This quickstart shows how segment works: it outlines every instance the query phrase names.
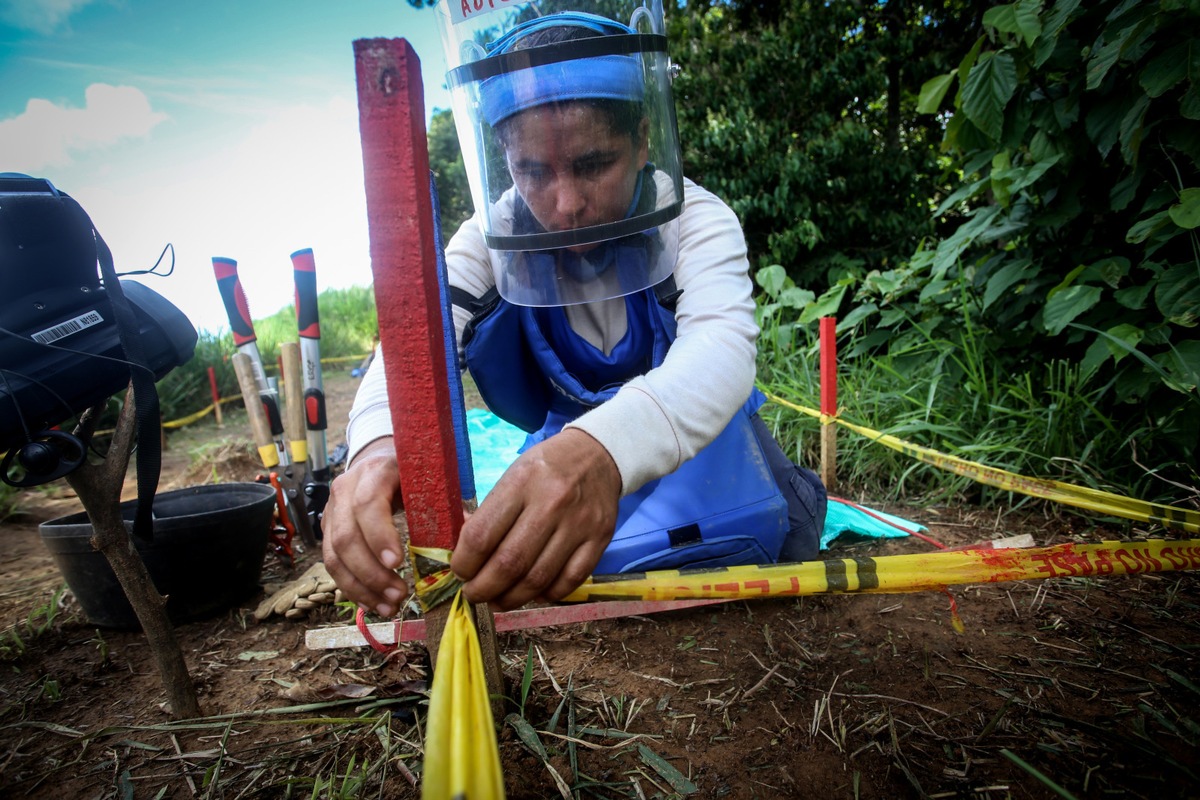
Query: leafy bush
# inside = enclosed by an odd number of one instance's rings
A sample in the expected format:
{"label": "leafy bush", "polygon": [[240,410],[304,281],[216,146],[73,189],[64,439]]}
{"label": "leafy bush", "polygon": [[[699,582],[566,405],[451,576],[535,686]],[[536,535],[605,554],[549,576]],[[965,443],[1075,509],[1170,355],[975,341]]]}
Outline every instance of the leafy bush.
{"label": "leafy bush", "polygon": [[[804,309],[841,307],[841,324],[856,354],[914,384],[928,413],[979,414],[962,446],[1011,434],[1044,463],[1036,474],[1049,475],[1069,464],[1078,476],[1100,475],[1153,492],[1174,490],[1166,483],[1148,483],[1147,475],[1193,484],[1200,426],[1200,337],[1200,241],[1200,137],[1195,136],[1200,115],[1200,48],[1195,48],[1198,14],[1195,4],[1062,0],[1047,8],[1033,0],[992,7],[983,17],[984,33],[953,70],[925,82],[920,108],[940,114],[957,187],[939,200],[934,219],[945,234],[927,239],[909,261],[834,286]],[[1051,427],[1032,437],[1020,435],[1037,408]]]}
{"label": "leafy bush", "polygon": [[670,15],[668,26],[672,59],[682,68],[674,84],[686,174],[724,199],[740,217],[755,266],[781,264],[792,279],[811,287],[896,263],[908,256],[922,237],[933,233],[928,203],[941,178],[937,148],[940,126],[915,112],[916,92],[928,71],[943,69],[945,54],[957,39],[967,40],[977,13],[954,2],[937,6],[891,3],[819,3],[787,0],[774,4],[735,2],[688,2],[686,12]]}

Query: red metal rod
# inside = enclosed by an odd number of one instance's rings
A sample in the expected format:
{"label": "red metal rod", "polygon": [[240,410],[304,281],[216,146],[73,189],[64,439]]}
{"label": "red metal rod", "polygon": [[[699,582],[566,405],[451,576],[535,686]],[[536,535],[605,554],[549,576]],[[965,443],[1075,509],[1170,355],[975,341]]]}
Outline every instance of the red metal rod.
{"label": "red metal rod", "polygon": [[463,520],[442,330],[441,306],[437,276],[423,93],[419,59],[410,44],[402,39],[356,39],[354,44],[371,259],[381,342],[387,368],[387,386],[411,545],[454,549]]}

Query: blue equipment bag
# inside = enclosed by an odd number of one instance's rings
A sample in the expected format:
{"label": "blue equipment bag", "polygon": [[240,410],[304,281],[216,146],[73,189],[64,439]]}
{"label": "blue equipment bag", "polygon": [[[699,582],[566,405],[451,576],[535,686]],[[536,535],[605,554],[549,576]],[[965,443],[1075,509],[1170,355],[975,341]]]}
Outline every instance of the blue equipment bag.
{"label": "blue equipment bag", "polygon": [[649,483],[621,500],[614,537],[593,572],[597,574],[681,568],[704,568],[772,563],[776,561],[788,530],[788,507],[774,480],[750,422],[752,399],[736,413],[731,422],[711,444],[670,474]]}

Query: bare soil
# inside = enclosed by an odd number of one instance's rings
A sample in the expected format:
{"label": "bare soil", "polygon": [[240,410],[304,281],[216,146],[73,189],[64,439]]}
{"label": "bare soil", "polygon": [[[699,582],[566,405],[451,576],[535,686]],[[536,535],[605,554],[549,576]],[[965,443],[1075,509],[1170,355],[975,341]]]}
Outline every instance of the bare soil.
{"label": "bare soil", "polygon": [[[499,635],[511,713],[529,724],[501,723],[499,740],[508,797],[897,798],[1200,798],[1200,584],[1192,572],[1109,578],[1057,579],[954,588],[950,594],[839,595],[729,603],[696,609]],[[388,658],[368,648],[310,652],[303,643],[307,628],[350,624],[352,610],[328,605],[297,621],[252,618],[259,596],[215,618],[176,627],[206,718],[176,721],[163,708],[165,695],[141,634],[89,626],[38,536],[37,523],[82,509],[62,482],[23,497],[20,514],[0,525],[0,797],[61,798],[417,797],[429,667],[423,645],[410,643]],[[1158,530],[1101,526],[1056,510],[1001,513],[966,507],[885,508],[929,527],[930,536],[952,546],[1028,532],[1038,545],[1164,535]],[[250,479],[259,472],[244,417],[229,409],[222,431],[209,418],[169,437],[162,488]],[[331,420],[343,420],[357,382],[346,373],[326,374]],[[928,550],[929,544],[908,539],[837,545],[839,551],[865,555]],[[293,573],[268,554],[262,581],[278,582],[305,569],[319,554],[301,553]],[[545,757],[517,735],[517,727],[536,729]],[[961,634],[952,626],[952,600],[966,628]],[[330,447],[341,441],[342,430],[329,430]]]}

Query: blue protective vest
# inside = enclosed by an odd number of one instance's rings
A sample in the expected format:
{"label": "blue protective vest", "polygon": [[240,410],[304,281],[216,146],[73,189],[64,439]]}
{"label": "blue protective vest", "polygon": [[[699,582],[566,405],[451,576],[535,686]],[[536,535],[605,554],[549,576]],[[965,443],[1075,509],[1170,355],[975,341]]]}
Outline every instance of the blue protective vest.
{"label": "blue protective vest", "polygon": [[[451,290],[456,302],[474,314],[463,335],[464,360],[491,412],[530,433],[523,450],[558,432],[566,423],[612,397],[625,382],[661,364],[675,336],[674,283],[669,281],[626,297],[627,333],[608,356],[572,332],[563,309],[522,307],[505,302],[494,289],[478,301]],[[673,472],[646,485],[620,500],[615,534],[594,571],[598,574],[690,567],[714,567],[775,562],[788,530],[787,505],[773,478],[750,421],[766,398],[756,389],[713,442]]]}

